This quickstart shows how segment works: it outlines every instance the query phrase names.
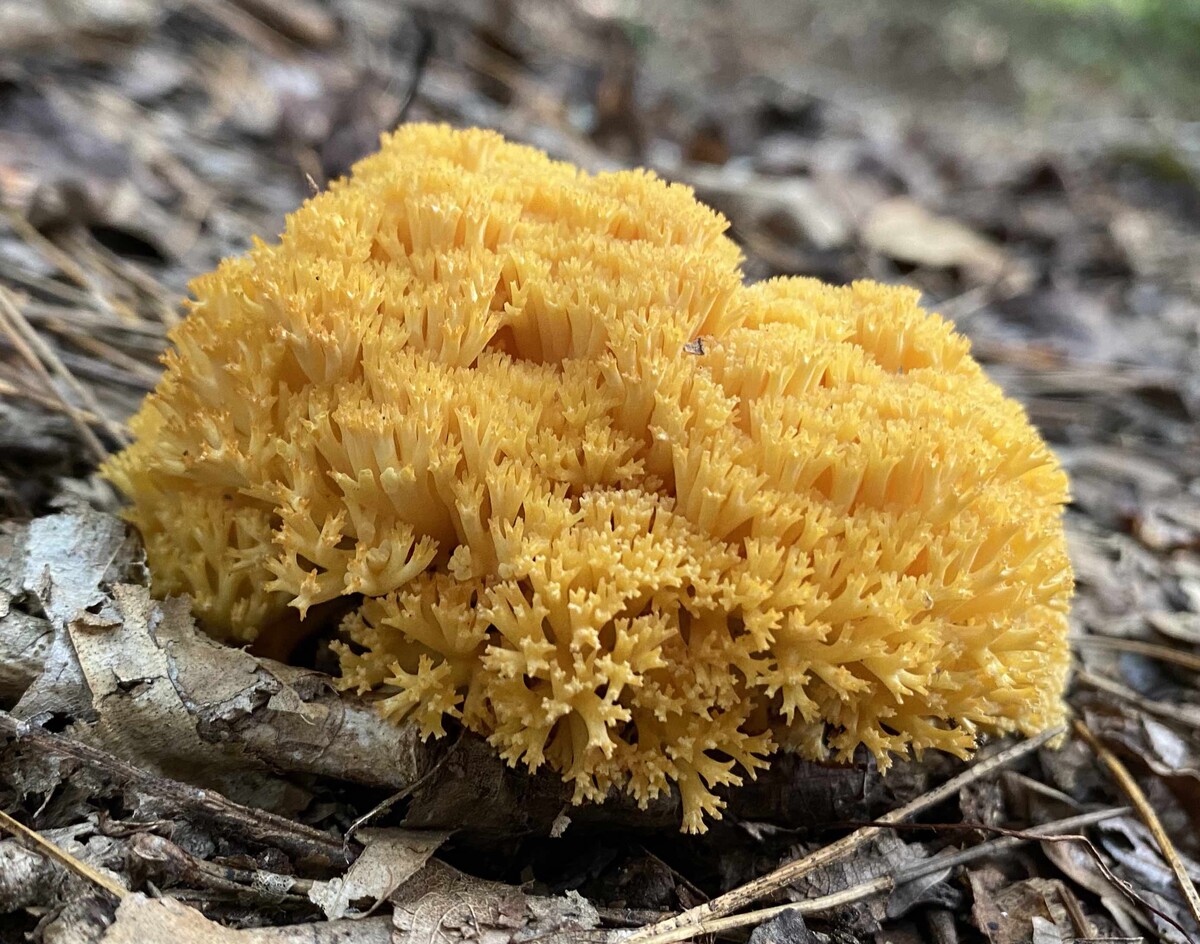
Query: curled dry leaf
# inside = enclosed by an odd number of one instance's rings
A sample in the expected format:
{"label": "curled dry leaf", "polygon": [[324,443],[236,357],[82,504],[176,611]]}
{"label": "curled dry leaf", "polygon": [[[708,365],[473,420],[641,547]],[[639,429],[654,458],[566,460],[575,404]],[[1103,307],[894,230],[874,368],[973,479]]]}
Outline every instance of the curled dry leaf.
{"label": "curled dry leaf", "polygon": [[[418,780],[430,760],[417,741],[357,701],[337,694],[320,673],[285,666],[219,645],[196,630],[185,600],[153,601],[145,587],[123,581],[140,575],[140,555],[124,524],[111,516],[82,511],[46,517],[12,530],[4,582],[37,601],[53,634],[40,674],[29,684],[14,713],[24,720],[59,712],[88,722],[73,727],[72,735],[141,765],[190,782],[199,779],[240,800],[275,809],[287,804],[285,786],[277,771],[327,775],[401,790]],[[8,650],[26,641],[37,617],[8,605],[0,620],[0,664],[28,673],[29,654]]]}
{"label": "curled dry leaf", "polygon": [[[419,832],[397,829],[361,831],[357,837],[366,843],[365,848],[344,877],[314,884],[308,897],[321,908],[327,918],[359,917],[373,911],[397,889],[421,870],[449,834],[438,832]],[[363,901],[370,903],[366,911],[355,910],[355,904]]]}
{"label": "curled dry leaf", "polygon": [[970,877],[975,902],[973,912],[976,923],[991,944],[1022,944],[1031,940],[1069,940],[1088,934],[1087,930],[1074,928],[1070,915],[1072,911],[1078,912],[1079,908],[1071,891],[1059,881],[1034,878],[1008,885],[993,886],[993,881],[999,878],[999,873],[976,871]]}

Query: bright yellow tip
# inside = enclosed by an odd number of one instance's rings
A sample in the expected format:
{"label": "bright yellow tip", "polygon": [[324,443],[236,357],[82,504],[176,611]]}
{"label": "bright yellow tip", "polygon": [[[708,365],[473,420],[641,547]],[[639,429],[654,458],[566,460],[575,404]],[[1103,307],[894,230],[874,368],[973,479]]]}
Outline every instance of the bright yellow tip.
{"label": "bright yellow tip", "polygon": [[1037,731],[1062,721],[1071,577],[1061,521],[1067,479],[1019,406],[988,381],[948,324],[918,308],[915,292],[865,282],[838,289],[800,278],[746,286],[724,220],[682,188],[640,171],[591,176],[485,131],[413,124],[384,139],[382,149],[291,216],[279,245],[261,245],[193,282],[192,315],[175,331],[164,377],[132,424],[138,440],[104,469],[131,499],[159,594],[188,592],[213,634],[248,641],[263,627],[349,597],[341,656],[346,687],[385,692],[384,711],[440,736],[447,716],[484,735],[510,763],[552,767],[574,786],[577,801],[600,800],[615,786],[646,802],[675,783],[683,796],[685,828],[696,832],[721,811],[714,787],[738,783],[781,743],[812,757],[850,758],[860,744],[879,755],[930,748],[969,753],[981,731]]}

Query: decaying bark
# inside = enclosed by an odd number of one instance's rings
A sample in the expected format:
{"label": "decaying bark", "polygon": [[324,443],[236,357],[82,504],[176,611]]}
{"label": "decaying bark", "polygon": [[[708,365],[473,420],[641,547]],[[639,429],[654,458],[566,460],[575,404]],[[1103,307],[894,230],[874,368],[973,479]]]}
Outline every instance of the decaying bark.
{"label": "decaying bark", "polygon": [[0,697],[20,696],[12,712],[17,719],[39,721],[51,716],[72,718],[71,736],[161,773],[218,788],[230,796],[268,806],[278,799],[278,774],[329,776],[374,786],[404,789],[417,782],[437,752],[421,744],[413,728],[387,723],[361,701],[341,696],[321,673],[281,665],[217,643],[197,630],[184,600],[154,601],[145,586],[128,579],[141,576],[136,549],[121,521],[88,510],[36,520],[5,535],[6,560],[0,566]]}

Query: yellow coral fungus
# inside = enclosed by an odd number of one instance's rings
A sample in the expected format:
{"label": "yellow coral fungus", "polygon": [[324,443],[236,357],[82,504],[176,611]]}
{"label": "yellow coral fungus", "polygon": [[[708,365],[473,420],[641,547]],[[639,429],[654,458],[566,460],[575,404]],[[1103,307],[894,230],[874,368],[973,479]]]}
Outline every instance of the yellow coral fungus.
{"label": "yellow coral fungus", "polygon": [[962,338],[906,289],[863,283],[837,289],[804,278],[745,285],[723,218],[695,201],[690,190],[636,171],[591,176],[485,131],[415,125],[385,138],[381,151],[294,213],[278,245],[261,244],[193,283],[192,313],[174,333],[165,376],[132,424],[137,441],[105,469],[132,501],[159,594],[189,592],[210,631],[237,641],[341,597],[344,686],[381,695],[381,710],[439,736],[450,717],[485,736],[510,763],[558,770],[583,802],[622,788],[644,802],[677,784],[686,829],[699,832],[722,805],[712,790],[754,771],[781,744],[815,758],[849,759],[861,744],[886,763],[890,753],[934,748],[966,755],[982,731],[1038,731],[1061,721],[1071,577],[1061,523],[1066,477],[1020,408],[985,377]]}

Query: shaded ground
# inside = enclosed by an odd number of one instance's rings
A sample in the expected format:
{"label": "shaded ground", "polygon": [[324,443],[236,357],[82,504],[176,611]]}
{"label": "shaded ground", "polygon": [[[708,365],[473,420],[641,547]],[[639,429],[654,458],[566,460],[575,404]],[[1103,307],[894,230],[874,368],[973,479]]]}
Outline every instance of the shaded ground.
{"label": "shaded ground", "polygon": [[[1129,16],[1009,2],[888,4],[799,3],[772,9],[744,0],[635,6],[610,1],[401,7],[355,0],[318,5],[200,0],[170,6],[125,0],[103,6],[35,4],[0,11],[0,509],[19,522],[82,499],[111,510],[113,498],[89,476],[98,456],[123,442],[122,423],[157,376],[155,361],[188,279],[281,227],[284,214],[374,146],[379,132],[406,118],[489,125],[590,168],[641,163],[686,183],[729,216],[751,278],[804,273],[839,282],[865,277],[911,283],[968,335],[992,375],[1024,402],[1073,475],[1075,500],[1067,521],[1080,590],[1074,617],[1080,662],[1071,701],[1091,730],[1128,762],[1196,879],[1200,871],[1200,746],[1197,742],[1200,600],[1200,129],[1196,17],[1148,1]],[[870,769],[831,774],[800,766],[786,779],[748,790],[726,824],[703,841],[609,828],[560,839],[452,840],[442,855],[468,872],[550,894],[579,889],[612,925],[635,925],[694,904],[833,837],[813,824],[864,819],[918,793],[952,765],[933,763],[882,784]],[[1134,816],[1109,820],[1089,833],[1102,864],[1076,844],[1044,843],[1015,856],[980,861],[892,900],[811,917],[810,929],[838,940],[1180,939],[1197,928],[1153,838]],[[1081,740],[936,808],[930,821],[1025,825],[1128,802]],[[74,830],[79,843],[120,834],[129,810],[96,808],[58,784],[40,794],[13,749],[0,755],[0,807],[39,830]],[[928,850],[968,844],[959,831],[902,834],[859,855],[860,871],[824,875],[785,894],[810,898],[881,866],[900,871]],[[202,859],[324,880],[334,874],[263,843],[184,843]],[[205,901],[208,915],[249,925],[270,911],[193,871],[173,872],[179,897]],[[297,818],[318,828],[342,830],[381,797],[305,785],[314,800]],[[53,885],[0,919],[0,940],[15,939],[81,892]],[[0,634],[46,614],[10,587],[0,599]],[[814,941],[809,931],[782,919],[758,940]],[[293,901],[269,913],[273,924],[312,918],[316,908]],[[1113,891],[1112,874],[1137,888],[1135,900]],[[0,694],[9,709],[21,690]]]}

